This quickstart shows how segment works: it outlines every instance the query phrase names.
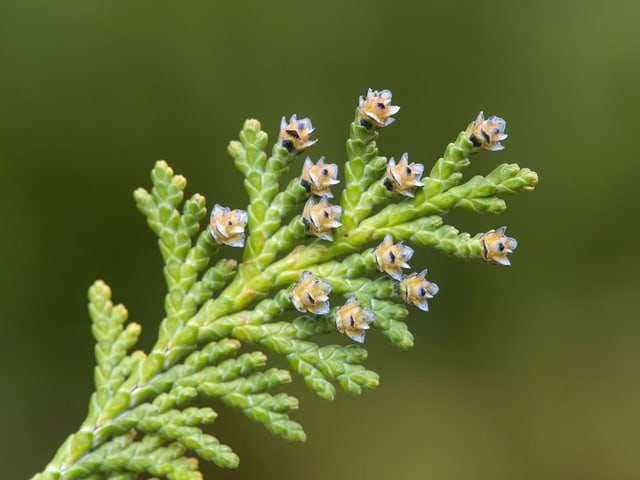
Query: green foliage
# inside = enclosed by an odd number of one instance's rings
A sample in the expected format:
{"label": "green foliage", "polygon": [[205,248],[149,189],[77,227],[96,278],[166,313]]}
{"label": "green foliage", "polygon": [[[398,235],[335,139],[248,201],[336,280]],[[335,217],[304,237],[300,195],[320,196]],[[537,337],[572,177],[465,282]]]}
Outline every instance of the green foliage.
{"label": "green foliage", "polygon": [[[413,252],[411,246],[428,246],[465,260],[479,259],[503,265],[517,244],[502,228],[472,235],[445,224],[442,217],[454,207],[481,213],[499,213],[507,207],[500,195],[532,190],[538,181],[535,172],[513,165],[501,164],[485,177],[477,176],[462,184],[462,173],[478,150],[499,150],[505,137],[503,119],[479,117],[448,146],[427,177],[422,179],[424,167],[403,156],[399,162],[378,155],[377,142],[381,128],[390,124],[398,108],[391,105],[391,93],[385,90],[362,97],[350,130],[340,205],[329,204],[330,187],[337,182],[337,165],[306,160],[301,173],[280,191],[280,182],[300,154],[314,143],[309,119],[282,121],[280,134],[269,158],[265,152],[268,138],[257,120],[246,120],[238,140],[230,143],[229,150],[244,178],[250,202],[246,212],[215,205],[208,225],[201,224],[207,213],[204,196],[196,194],[184,201],[185,179],[160,160],[151,171],[152,191],[139,188],[133,197],[159,242],[167,290],[164,301],[165,313],[156,342],[149,352],[132,351],[142,329],[137,323],[127,323],[126,307],[112,304],[110,287],[98,280],[89,290],[89,309],[96,346],[95,391],[90,400],[88,416],[77,432],[69,436],[48,466],[33,480],[134,479],[139,475],[171,479],[200,479],[197,458],[228,468],[238,466],[238,456],[207,431],[218,415],[211,407],[198,408],[192,405],[197,398],[229,405],[288,441],[305,441],[305,432],[288,414],[299,407],[297,399],[279,391],[291,381],[291,372],[301,375],[307,386],[321,397],[332,401],[338,388],[356,394],[379,385],[378,374],[363,367],[368,352],[360,346],[369,328],[379,331],[398,349],[412,348],[414,339],[405,321],[410,308],[428,309],[428,300],[438,293],[437,285],[425,279],[426,273],[402,275]],[[218,256],[230,247],[245,245],[242,263]],[[268,354],[285,357],[291,371],[268,367]],[[291,321],[283,314],[297,312]]]}

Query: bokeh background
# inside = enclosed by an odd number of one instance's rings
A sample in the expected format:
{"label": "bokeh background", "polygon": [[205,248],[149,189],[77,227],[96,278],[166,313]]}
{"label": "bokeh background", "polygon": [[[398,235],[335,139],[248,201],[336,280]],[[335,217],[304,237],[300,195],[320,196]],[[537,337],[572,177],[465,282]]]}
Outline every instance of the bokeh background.
{"label": "bokeh background", "polygon": [[341,164],[344,158],[344,143],[357,99],[368,87],[391,89],[401,110],[394,125],[384,131],[379,143],[382,154],[397,157],[407,150],[413,160],[429,165],[480,110],[507,118],[506,151],[475,156],[470,174],[482,173],[505,161],[537,170],[541,181],[535,193],[508,198],[509,209],[498,218],[454,212],[447,221],[473,233],[504,225],[521,242],[509,268],[462,262],[425,250],[412,263],[415,269],[426,267],[441,289],[429,312],[408,318],[417,343],[412,352],[397,351],[374,333],[367,337],[368,366],[382,374],[379,390],[356,397],[341,393],[335,402],[321,401],[296,378],[290,390],[301,399],[301,410],[293,416],[304,425],[309,438],[305,445],[287,444],[234,412],[223,409],[213,432],[241,455],[241,468],[232,472],[205,466],[206,478],[246,479],[417,478],[446,480],[487,479],[640,479],[640,360],[638,220],[640,73],[640,3],[631,0],[508,2],[371,0],[367,2],[61,1],[1,0],[0,13],[0,468],[5,479],[27,478],[45,466],[62,440],[81,423],[92,388],[93,350],[85,292],[96,277],[106,280],[143,329],[142,346],[149,347],[162,314],[163,283],[155,240],[133,203],[132,190],[149,184],[149,171],[156,159],[165,159],[189,180],[189,193],[202,192],[209,201],[242,207],[247,199],[225,147],[248,117],[259,118],[273,140],[282,115],[311,116],[320,140],[310,153]]}

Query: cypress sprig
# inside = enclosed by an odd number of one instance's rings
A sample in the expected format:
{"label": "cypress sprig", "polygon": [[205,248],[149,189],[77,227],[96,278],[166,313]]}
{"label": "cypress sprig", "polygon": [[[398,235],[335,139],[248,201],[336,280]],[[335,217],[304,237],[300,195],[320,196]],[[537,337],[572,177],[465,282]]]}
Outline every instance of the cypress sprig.
{"label": "cypress sprig", "polygon": [[[405,153],[397,159],[380,155],[378,143],[383,128],[393,123],[400,107],[393,105],[390,90],[370,90],[359,99],[354,121],[350,124],[345,163],[303,157],[315,142],[311,119],[283,118],[270,156],[266,153],[268,137],[257,120],[247,120],[228,150],[243,177],[249,200],[246,210],[216,204],[208,205],[198,193],[185,200],[186,179],[160,160],[151,171],[151,191],[140,188],[134,192],[135,203],[157,238],[167,290],[157,340],[149,352],[132,351],[142,330],[138,323],[129,322],[126,307],[112,303],[110,287],[98,280],[89,290],[89,309],[96,346],[95,391],[89,402],[89,413],[77,432],[67,438],[44,471],[34,476],[33,480],[132,480],[139,478],[182,480],[201,479],[198,459],[227,468],[239,466],[239,456],[215,437],[216,406],[222,403],[236,409],[277,436],[293,442],[304,441],[307,435],[291,415],[299,406],[298,400],[282,391],[297,374],[318,396],[333,401],[338,389],[355,394],[378,387],[379,375],[364,366],[368,353],[361,345],[369,335],[381,334],[393,345],[405,351],[415,345],[407,317],[412,308],[427,312],[439,288],[425,267],[412,271],[413,248],[428,247],[457,258],[508,266],[517,241],[507,236],[505,226],[472,235],[444,222],[446,213],[455,208],[497,215],[507,207],[503,195],[533,190],[538,180],[537,173],[514,164],[501,163],[486,175],[464,180],[464,171],[479,152],[503,150],[506,123],[500,117],[479,115],[457,137],[423,179],[425,167]],[[243,246],[242,262],[224,258],[225,250]],[[277,355],[286,359],[288,369],[270,367],[270,358]],[[296,175],[281,191],[279,182],[292,168]],[[210,221],[202,225],[209,208]]]}

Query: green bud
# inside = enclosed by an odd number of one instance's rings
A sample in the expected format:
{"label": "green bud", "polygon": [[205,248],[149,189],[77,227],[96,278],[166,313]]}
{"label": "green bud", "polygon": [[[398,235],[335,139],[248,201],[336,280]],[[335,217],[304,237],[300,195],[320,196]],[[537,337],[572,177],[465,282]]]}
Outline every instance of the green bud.
{"label": "green bud", "polygon": [[506,204],[503,200],[496,197],[492,197],[488,198],[481,198],[461,199],[456,206],[477,213],[485,213],[498,214],[503,212],[506,208]]}
{"label": "green bud", "polygon": [[148,381],[151,377],[157,373],[163,368],[164,362],[164,356],[159,352],[153,352],[142,362],[141,371],[141,376],[140,381],[144,382]]}
{"label": "green bud", "polygon": [[153,405],[157,407],[161,411],[163,412],[175,407],[176,403],[176,397],[167,393],[162,393],[156,397],[153,401]]}
{"label": "green bud", "polygon": [[173,345],[193,345],[197,342],[198,332],[198,327],[191,325],[187,325],[175,336],[172,342]]}
{"label": "green bud", "polygon": [[414,346],[414,338],[405,323],[400,321],[390,320],[390,324],[389,328],[383,331],[386,338],[395,346],[403,350],[408,350]]}
{"label": "green bud", "polygon": [[309,388],[317,393],[319,397],[328,400],[334,400],[336,393],[336,389],[330,382],[325,379],[321,377],[305,376],[304,379],[306,384]]}
{"label": "green bud", "polygon": [[115,395],[111,401],[107,404],[102,413],[98,421],[98,424],[105,423],[105,421],[114,418],[124,410],[129,407],[130,403],[131,396],[129,392],[124,390],[119,390]]}
{"label": "green bud", "polygon": [[139,188],[134,191],[134,199],[136,203],[138,209],[142,214],[146,215],[155,207],[155,203],[151,195],[143,188]]}
{"label": "green bud", "polygon": [[228,143],[228,151],[231,156],[235,158],[236,158],[244,153],[244,149],[241,142],[234,140]]}
{"label": "green bud", "polygon": [[217,319],[199,328],[198,342],[214,341],[227,338],[234,329],[236,325],[232,317],[226,316]]}
{"label": "green bud", "polygon": [[192,387],[177,387],[172,390],[171,395],[175,398],[177,406],[186,405],[197,396],[198,392],[196,388]]}
{"label": "green bud", "polygon": [[261,339],[261,342],[264,346],[275,353],[282,355],[287,355],[292,352],[294,348],[292,339],[284,336],[278,335],[273,336]]}
{"label": "green bud", "polygon": [[357,366],[353,368],[353,370],[339,377],[340,384],[343,390],[356,394],[360,394],[362,391],[362,387],[371,390],[376,388],[379,384],[379,377],[377,373],[365,370],[363,367]]}
{"label": "green bud", "polygon": [[72,436],[70,448],[70,454],[73,458],[77,459],[91,449],[93,445],[93,433],[89,431],[80,431]]}
{"label": "green bud", "polygon": [[218,466],[222,468],[237,468],[239,464],[239,458],[231,449],[231,448],[225,445],[209,445],[200,451],[205,459],[212,461]]}

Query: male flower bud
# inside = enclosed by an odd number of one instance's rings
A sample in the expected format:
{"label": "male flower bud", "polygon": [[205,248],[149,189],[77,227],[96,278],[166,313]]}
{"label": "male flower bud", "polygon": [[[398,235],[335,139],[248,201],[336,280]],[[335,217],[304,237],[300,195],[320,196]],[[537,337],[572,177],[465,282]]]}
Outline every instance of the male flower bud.
{"label": "male flower bud", "polygon": [[474,122],[467,128],[466,135],[472,143],[474,147],[492,151],[498,151],[505,148],[499,143],[509,137],[504,132],[506,125],[506,121],[499,117],[491,116],[485,120],[482,110]]}
{"label": "male flower bud", "polygon": [[426,278],[427,271],[426,269],[419,273],[414,273],[402,279],[400,286],[401,288],[400,294],[402,299],[407,303],[415,306],[424,311],[428,311],[428,299],[432,298],[438,293],[439,289],[438,285],[432,282],[427,281]]}
{"label": "male flower bud", "polygon": [[322,197],[319,201],[312,197],[307,201],[303,210],[302,219],[307,233],[314,235],[324,240],[333,241],[332,228],[336,228],[341,226],[339,220],[342,213],[341,207],[329,204],[327,197]]}
{"label": "male flower bud", "polygon": [[424,165],[415,163],[408,163],[408,156],[405,152],[397,165],[394,158],[390,158],[387,168],[387,175],[384,181],[384,184],[388,191],[393,191],[407,197],[414,197],[412,189],[416,187],[420,187],[425,186],[420,180],[424,170]]}
{"label": "male flower bud", "polygon": [[510,259],[506,256],[517,248],[517,241],[513,238],[505,236],[506,226],[503,226],[495,230],[492,230],[482,235],[480,239],[483,249],[483,259],[489,263],[505,265],[510,265]]}
{"label": "male flower bud", "polygon": [[317,140],[310,140],[310,136],[315,131],[310,118],[305,118],[298,120],[295,114],[290,117],[289,123],[286,122],[285,117],[282,116],[279,136],[281,145],[291,153],[299,154],[317,142]]}
{"label": "male flower bud", "polygon": [[290,298],[295,308],[302,313],[308,312],[318,315],[327,314],[330,308],[328,297],[331,291],[331,286],[329,282],[323,279],[318,278],[309,271],[304,271],[297,282],[292,289]]}
{"label": "male flower bud", "polygon": [[359,113],[361,125],[368,129],[373,127],[380,128],[387,126],[396,120],[391,116],[399,111],[400,107],[391,105],[392,98],[392,94],[390,90],[374,91],[370,87],[365,98],[359,97]]}
{"label": "male flower bud", "polygon": [[336,327],[339,332],[345,334],[355,341],[360,343],[364,342],[366,330],[370,328],[370,324],[375,318],[375,313],[371,310],[367,308],[361,307],[356,296],[350,296],[345,304],[335,312],[336,323]]}
{"label": "male flower bud", "polygon": [[337,180],[338,168],[336,164],[325,164],[322,156],[315,165],[308,156],[304,162],[300,182],[307,192],[320,197],[324,196],[328,198],[334,197],[330,191],[331,186],[340,182]]}
{"label": "male flower bud", "polygon": [[237,209],[233,210],[216,204],[212,211],[210,219],[210,233],[217,243],[221,243],[233,247],[243,247],[245,239],[245,229],[248,219],[246,211]]}
{"label": "male flower bud", "polygon": [[383,242],[374,249],[373,254],[379,271],[386,273],[394,279],[400,281],[402,280],[402,268],[409,268],[408,262],[414,253],[413,249],[405,245],[402,242],[394,243],[392,235],[387,233],[384,238]]}

